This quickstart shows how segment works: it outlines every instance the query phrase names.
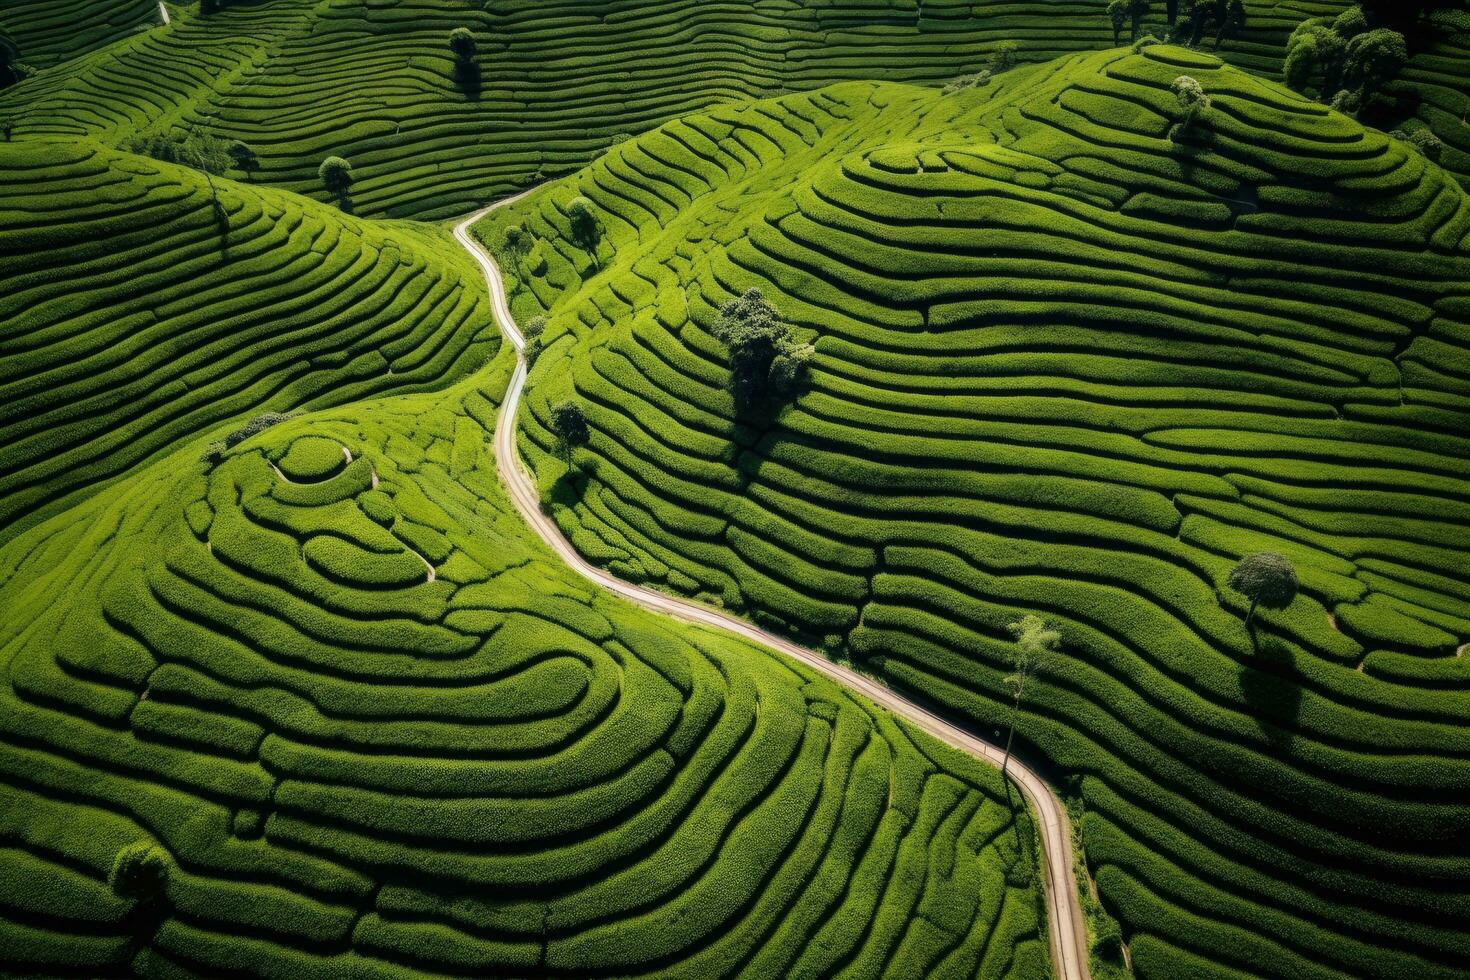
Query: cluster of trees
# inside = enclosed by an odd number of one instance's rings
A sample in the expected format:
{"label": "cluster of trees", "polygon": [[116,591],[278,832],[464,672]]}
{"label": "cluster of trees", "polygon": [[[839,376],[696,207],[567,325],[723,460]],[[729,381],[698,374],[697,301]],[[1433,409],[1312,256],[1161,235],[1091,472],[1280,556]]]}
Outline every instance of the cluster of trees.
{"label": "cluster of trees", "polygon": [[[1201,44],[1208,29],[1214,29],[1213,47],[1218,49],[1224,41],[1239,32],[1245,26],[1246,14],[1243,0],[1182,0],[1182,12],[1180,0],[1167,0],[1165,12],[1168,26],[1166,41],[1197,46]],[[1130,43],[1141,41],[1142,21],[1153,11],[1152,0],[1110,0],[1106,9],[1111,22],[1115,44],[1121,44],[1123,29],[1128,27]]]}
{"label": "cluster of trees", "polygon": [[738,413],[744,414],[767,408],[798,393],[813,347],[799,344],[791,337],[791,328],[757,288],[752,287],[741,296],[724,304],[712,330],[715,337],[729,349],[731,364],[730,387]]}
{"label": "cluster of trees", "polygon": [[1380,94],[1385,85],[1396,77],[1408,60],[1407,42],[1403,34],[1386,26],[1374,7],[1355,6],[1329,21],[1325,18],[1306,21],[1295,30],[1288,41],[1284,73],[1287,85],[1305,94],[1315,78],[1320,80],[1319,98],[1345,113],[1356,114]]}

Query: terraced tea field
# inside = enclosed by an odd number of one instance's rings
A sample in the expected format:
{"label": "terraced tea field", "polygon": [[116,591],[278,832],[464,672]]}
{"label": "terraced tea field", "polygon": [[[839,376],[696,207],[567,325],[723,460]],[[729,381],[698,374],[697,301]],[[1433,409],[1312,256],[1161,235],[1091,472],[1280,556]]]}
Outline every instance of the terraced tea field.
{"label": "terraced tea field", "polygon": [[0,146],[0,313],[0,355],[7,369],[0,379],[0,526],[31,523],[221,423],[253,412],[337,404],[389,392],[440,387],[485,364],[498,341],[477,270],[454,243],[411,226],[365,224],[292,196],[221,180],[216,203],[207,179],[196,172],[78,144],[20,141]]}
{"label": "terraced tea field", "polygon": [[[1005,722],[1010,620],[1037,609],[1061,626],[1067,657],[1041,676],[1024,724],[1025,753],[1081,794],[1083,841],[1105,904],[1122,922],[1139,976],[1462,977],[1470,967],[1466,674],[1470,373],[1466,191],[1408,146],[1196,51],[1154,47],[1073,58],[951,96],[901,85],[853,84],[689,116],[615,148],[592,166],[487,219],[477,231],[494,246],[509,226],[524,226],[534,247],[501,263],[522,276],[511,300],[520,319],[551,314],[529,385],[520,443],[562,528],[583,555],[623,577],[710,600],[825,646],[990,732]],[[755,285],[815,348],[807,390],[775,417],[738,419],[727,385],[726,351],[710,333],[721,304]],[[1297,564],[1303,593],[1286,612],[1258,612],[1254,634],[1224,579],[1239,556],[1277,550]],[[571,398],[585,405],[591,435],[570,476],[548,428],[551,406]],[[1166,135],[1180,112],[1169,84],[1182,73],[1199,79],[1214,106],[1178,143]],[[566,212],[581,195],[602,227],[595,253],[574,243]]]}
{"label": "terraced tea field", "polygon": [[[138,133],[196,128],[251,142],[262,158],[260,181],[318,196],[317,165],[330,154],[346,156],[357,168],[359,214],[430,219],[467,213],[494,197],[580,167],[612,144],[676,116],[720,102],[861,79],[937,84],[982,67],[1001,42],[1015,42],[1024,61],[1040,61],[1113,44],[1106,0],[841,0],[709,3],[690,0],[497,0],[483,5],[461,0],[256,0],[234,3],[209,16],[178,7],[172,26],[136,32],[146,9],[113,15],[115,42],[0,95],[0,118],[13,118],[18,136],[58,138],[89,136],[113,144]],[[1470,131],[1463,123],[1470,73],[1466,36],[1446,28],[1412,62],[1401,85],[1411,105],[1448,145],[1447,166],[1470,174]],[[1287,36],[1305,17],[1341,12],[1344,0],[1249,0],[1244,31],[1223,45],[1234,62],[1270,77],[1279,75]],[[28,0],[0,13],[0,24],[48,57],[57,48],[50,31],[72,11],[57,0]],[[446,36],[464,25],[479,41],[478,73],[471,82],[457,79]],[[1143,29],[1163,33],[1164,5],[1155,3]],[[92,4],[85,19],[98,21],[102,5]]]}
{"label": "terraced tea field", "polygon": [[[499,491],[488,439],[507,362],[443,393],[392,398],[287,421],[233,447],[215,467],[173,455],[11,542],[0,554],[0,649],[7,667],[0,730],[0,957],[9,968],[178,975],[344,976],[471,974],[824,976],[840,966],[857,974],[1036,977],[1047,974],[1032,826],[1007,798],[996,775],[804,669],[706,630],[676,629],[578,582],[536,543]],[[111,896],[104,880],[120,846],[158,840],[173,860],[166,908],[155,913]]]}
{"label": "terraced tea field", "polygon": [[[0,5],[0,976],[215,978],[613,977],[1060,980],[1470,979],[1470,98],[1470,14],[1453,1],[1418,19],[1380,1],[1359,19],[1345,0],[483,0],[5,0]],[[1282,85],[1289,35],[1306,22],[1320,59],[1304,87],[1383,84],[1356,119]],[[1163,31],[1172,9],[1244,24],[1190,47],[1117,41]],[[1262,551],[1297,580],[1257,608],[1236,563]]]}

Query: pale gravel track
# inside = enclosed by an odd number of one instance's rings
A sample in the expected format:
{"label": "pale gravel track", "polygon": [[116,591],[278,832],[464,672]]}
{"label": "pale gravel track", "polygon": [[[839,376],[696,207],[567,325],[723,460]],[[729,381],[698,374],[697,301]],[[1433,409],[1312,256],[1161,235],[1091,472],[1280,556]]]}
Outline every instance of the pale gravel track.
{"label": "pale gravel track", "polygon": [[[528,369],[524,356],[525,341],[511,313],[500,269],[490,254],[470,235],[471,226],[492,211],[517,202],[532,192],[528,190],[479,210],[454,226],[453,235],[483,269],[497,324],[518,353],[516,365],[497,417],[493,444],[499,475],[521,516],[547,545],[576,572],[608,591],[648,609],[692,623],[717,628],[778,651],[831,678],[955,748],[999,768],[1005,758],[1003,749],[949,722],[893,690],[831,659],[732,614],[623,580],[583,559],[542,508],[534,482],[520,461],[515,444],[515,420]],[[1064,805],[1041,776],[1012,757],[1006,770],[1038,816],[1046,871],[1044,881],[1054,973],[1058,980],[1090,980],[1084,922],[1073,872],[1074,860],[1069,821]]]}

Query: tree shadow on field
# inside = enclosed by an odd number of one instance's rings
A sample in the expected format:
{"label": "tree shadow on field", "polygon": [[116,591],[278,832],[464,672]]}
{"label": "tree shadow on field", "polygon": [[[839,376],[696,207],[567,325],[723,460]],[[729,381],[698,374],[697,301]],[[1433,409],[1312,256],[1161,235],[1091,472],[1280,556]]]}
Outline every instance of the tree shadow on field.
{"label": "tree shadow on field", "polygon": [[1030,887],[1035,883],[1038,873],[1035,861],[1036,850],[1035,829],[1021,794],[1009,777],[1003,777],[1007,805],[1011,815],[1012,829],[1011,836],[999,838],[997,851],[1003,864],[1005,879],[1008,886],[1022,888]]}
{"label": "tree shadow on field", "polygon": [[1299,715],[1301,700],[1300,674],[1295,665],[1295,654],[1286,643],[1269,634],[1253,633],[1254,658],[1241,670],[1239,680],[1242,697],[1261,731],[1273,746],[1284,750],[1290,746]]}
{"label": "tree shadow on field", "polygon": [[557,478],[551,486],[546,503],[572,508],[581,502],[597,472],[598,460],[594,457],[576,463]]}
{"label": "tree shadow on field", "polygon": [[483,85],[483,77],[480,65],[475,62],[462,62],[456,64],[454,71],[454,79],[456,87],[471,101],[479,101],[482,95]]}

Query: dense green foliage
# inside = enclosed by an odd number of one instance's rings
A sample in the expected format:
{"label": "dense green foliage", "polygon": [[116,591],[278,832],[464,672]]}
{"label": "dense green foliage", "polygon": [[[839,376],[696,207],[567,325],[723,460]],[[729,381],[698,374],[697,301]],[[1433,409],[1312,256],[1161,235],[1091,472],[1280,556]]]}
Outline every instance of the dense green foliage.
{"label": "dense green foliage", "polygon": [[[857,84],[689,116],[616,147],[581,174],[549,186],[480,226],[487,243],[523,226],[547,257],[512,296],[521,317],[550,313],[523,420],[522,449],[549,482],[559,471],[547,408],[571,396],[589,404],[588,485],[574,500],[550,496],[556,517],[584,554],[625,576],[704,596],[826,645],[992,731],[1005,723],[1012,651],[1005,625],[1034,609],[1058,627],[1067,653],[1027,687],[1023,752],[1079,779],[1087,850],[1106,910],[1121,922],[1134,966],[1143,977],[1463,977],[1470,960],[1470,867],[1462,846],[1470,827],[1470,659],[1455,654],[1470,632],[1465,556],[1470,549],[1470,199],[1457,182],[1409,146],[1193,50],[1153,46],[1013,71],[951,95],[906,86]],[[732,409],[728,352],[714,334],[721,307],[755,286],[814,348],[807,390],[768,427],[745,424]],[[1290,558],[1301,578],[1297,600],[1244,625],[1249,600],[1226,585],[1237,559],[1265,549]],[[567,242],[565,203],[578,195],[596,203],[613,258],[600,268]],[[1197,80],[1213,106],[1183,144],[1168,139],[1184,110],[1171,87],[1182,74]]]}
{"label": "dense green foliage", "polygon": [[418,975],[826,976],[843,966],[857,974],[1042,979],[1048,971],[1032,829],[991,770],[938,745],[804,669],[714,633],[674,625],[601,595],[547,554],[502,496],[488,432],[509,359],[449,391],[370,402],[279,422],[238,443],[207,469],[186,452],[170,456],[0,547],[0,972],[151,976],[404,977]]}
{"label": "dense green foliage", "polygon": [[443,385],[482,365],[498,340],[477,270],[453,243],[408,227],[360,224],[292,197],[89,146],[19,141],[0,147],[0,376],[0,529],[47,515],[211,427],[264,410],[339,404],[373,395]]}
{"label": "dense green foliage", "polygon": [[[330,153],[349,157],[357,168],[356,212],[366,216],[435,217],[463,214],[520,186],[574,170],[626,135],[717,102],[809,89],[844,80],[880,79],[938,85],[1006,61],[1012,44],[1020,61],[1032,63],[1114,44],[1106,0],[746,0],[713,3],[702,0],[440,0],[335,0],[251,0],[200,18],[194,4],[174,5],[172,25],[138,32],[135,24],[157,24],[157,7],[131,0],[115,5],[67,0],[8,0],[0,17],[40,66],[74,39],[57,36],[65,11],[95,33],[111,26],[112,44],[0,95],[0,116],[16,116],[19,137],[95,137],[111,144],[141,133],[196,126],[226,141],[243,139],[261,153],[261,181],[322,198],[316,167]],[[1470,174],[1470,129],[1461,124],[1470,83],[1466,33],[1449,22],[1431,31],[1390,93],[1405,98],[1399,114],[1416,116],[1446,143],[1445,166]],[[1233,63],[1273,78],[1280,73],[1288,35],[1307,17],[1341,13],[1348,0],[1248,0],[1243,29],[1227,31],[1221,50]],[[459,27],[472,31],[478,55],[474,83],[467,85],[446,39]],[[1164,35],[1169,4],[1153,2],[1140,23],[1139,34]],[[1201,44],[1213,45],[1218,26],[1213,18],[1202,26]],[[1199,5],[1212,18],[1218,0]]]}

